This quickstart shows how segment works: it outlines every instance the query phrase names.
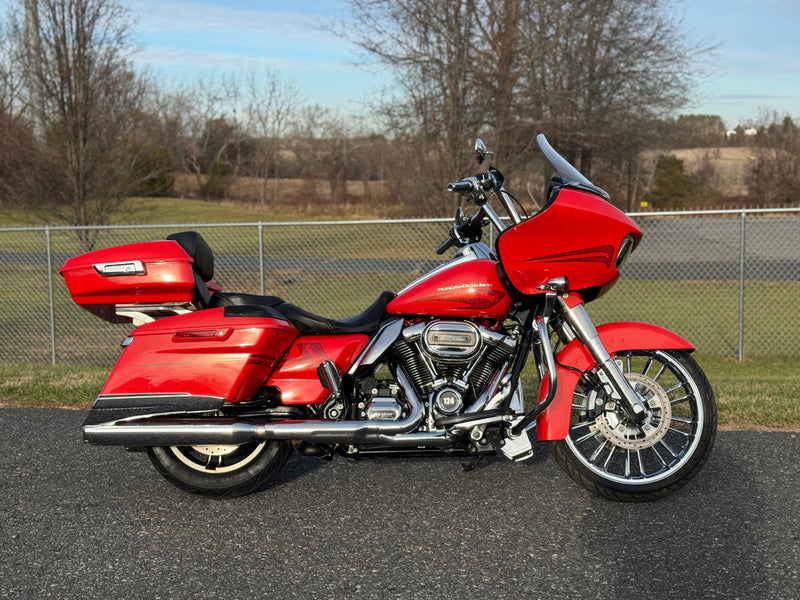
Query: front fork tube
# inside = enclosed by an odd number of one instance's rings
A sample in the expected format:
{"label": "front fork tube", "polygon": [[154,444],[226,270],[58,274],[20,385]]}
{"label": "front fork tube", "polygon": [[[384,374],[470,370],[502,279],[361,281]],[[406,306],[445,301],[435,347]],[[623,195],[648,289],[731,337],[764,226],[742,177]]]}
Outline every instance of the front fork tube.
{"label": "front fork tube", "polygon": [[603,345],[595,327],[582,303],[571,306],[561,294],[558,298],[564,316],[572,329],[600,367],[600,379],[612,397],[619,402],[628,416],[638,425],[642,425],[651,416],[651,412],[641,398],[630,385],[619,366]]}

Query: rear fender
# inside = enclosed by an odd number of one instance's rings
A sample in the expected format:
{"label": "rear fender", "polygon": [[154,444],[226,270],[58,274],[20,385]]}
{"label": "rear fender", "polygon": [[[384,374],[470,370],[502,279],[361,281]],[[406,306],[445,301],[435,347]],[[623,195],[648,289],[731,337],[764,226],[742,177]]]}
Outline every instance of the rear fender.
{"label": "rear fender", "polygon": [[[564,347],[556,359],[556,366],[558,386],[555,396],[550,405],[537,419],[537,433],[539,441],[556,440],[564,439],[568,435],[572,399],[576,385],[583,373],[593,368],[596,363],[587,349],[579,340],[575,339]],[[646,323],[630,322],[619,322],[598,326],[597,331],[603,344],[610,354],[630,350],[663,350],[676,349],[693,351],[694,347],[682,337],[666,329]],[[539,389],[539,401],[546,397],[549,382],[545,377]]]}

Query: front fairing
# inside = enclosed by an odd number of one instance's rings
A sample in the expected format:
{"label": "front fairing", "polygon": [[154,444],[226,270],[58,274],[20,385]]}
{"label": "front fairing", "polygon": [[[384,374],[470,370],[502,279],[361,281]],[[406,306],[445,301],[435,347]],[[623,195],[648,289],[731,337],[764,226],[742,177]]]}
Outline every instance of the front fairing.
{"label": "front fairing", "polygon": [[569,291],[607,289],[619,277],[620,249],[628,236],[635,246],[641,238],[641,231],[632,220],[604,199],[596,194],[565,186],[547,207],[535,216],[502,232],[497,241],[499,259],[508,280],[519,293],[526,295],[541,293],[549,280],[566,276]]}

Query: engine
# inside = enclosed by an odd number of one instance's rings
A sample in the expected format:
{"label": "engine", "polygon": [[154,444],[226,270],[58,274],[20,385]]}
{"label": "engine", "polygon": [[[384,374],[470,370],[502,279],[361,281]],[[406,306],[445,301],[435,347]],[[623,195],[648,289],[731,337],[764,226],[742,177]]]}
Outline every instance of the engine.
{"label": "engine", "polygon": [[[460,414],[483,393],[496,370],[506,362],[516,347],[517,336],[500,333],[465,321],[436,320],[407,326],[392,348],[394,356],[408,374],[428,408],[427,427],[433,430],[436,419]],[[362,419],[399,419],[406,417],[406,409],[397,385],[391,380],[369,378],[361,382],[359,410]]]}

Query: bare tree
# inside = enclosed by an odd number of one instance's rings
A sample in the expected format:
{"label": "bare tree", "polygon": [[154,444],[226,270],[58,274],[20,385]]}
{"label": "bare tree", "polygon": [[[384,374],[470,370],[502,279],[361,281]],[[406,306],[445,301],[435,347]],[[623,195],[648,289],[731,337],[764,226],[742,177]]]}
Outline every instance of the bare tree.
{"label": "bare tree", "polygon": [[25,97],[24,81],[23,56],[20,52],[21,48],[16,43],[13,30],[0,23],[0,114],[13,117],[21,116],[27,104]]}
{"label": "bare tree", "polygon": [[593,153],[600,148],[606,154],[619,146],[622,137],[636,137],[641,121],[666,116],[687,101],[697,72],[696,62],[706,49],[689,41],[666,0],[593,0],[589,2],[570,2],[570,26],[556,40],[551,50],[532,68],[529,82],[530,96],[542,106],[543,126],[562,139],[561,144],[587,174],[591,172]]}
{"label": "bare tree", "polygon": [[[254,173],[262,180],[259,189],[259,202],[265,204],[268,193],[272,202],[276,201],[278,190],[278,181],[281,176],[280,161],[283,139],[297,117],[302,100],[302,95],[294,82],[283,80],[276,71],[269,70],[265,73],[263,82],[259,82],[255,74],[251,73],[247,81],[247,113],[248,117],[247,128],[249,134],[255,137]],[[274,182],[270,194],[267,184],[270,175]]]}
{"label": "bare tree", "polygon": [[760,204],[798,204],[797,191],[800,186],[800,129],[790,117],[786,116],[781,119],[775,112],[761,117],[757,133],[753,141],[754,159],[746,178],[750,197]]}
{"label": "bare tree", "polygon": [[[42,211],[50,218],[76,225],[103,224],[120,208],[133,182],[131,152],[126,143],[136,129],[137,107],[144,89],[142,80],[133,72],[131,64],[133,21],[128,10],[115,0],[38,0],[39,47],[24,41],[36,38],[31,30],[36,21],[28,19],[26,33],[17,20],[15,27],[17,44],[26,48],[28,55],[39,53],[37,68],[28,72],[28,97],[35,97],[39,92],[47,126],[46,139],[52,158],[52,177],[63,182],[59,192],[40,199]],[[84,249],[92,247],[94,235],[82,229],[78,237]]]}
{"label": "bare tree", "polygon": [[169,123],[175,137],[173,151],[184,170],[194,177],[198,191],[206,200],[224,196],[232,177],[237,174],[241,164],[241,144],[243,133],[237,114],[237,103],[240,99],[239,82],[234,78],[223,78],[218,80],[201,79],[170,94],[162,103],[162,119]]}
{"label": "bare tree", "polygon": [[54,175],[54,161],[46,146],[39,143],[28,124],[19,116],[15,117],[0,112],[0,207],[9,208],[26,208],[39,202],[40,198],[56,194],[64,182]]}
{"label": "bare tree", "polygon": [[40,141],[45,141],[46,118],[42,86],[41,60],[42,54],[37,0],[25,0],[25,64],[28,80],[28,88],[32,115],[33,131],[35,138]]}
{"label": "bare tree", "polygon": [[418,167],[420,174],[427,170],[426,178],[419,177],[418,183],[434,177],[441,186],[441,181],[456,178],[463,174],[465,152],[469,139],[479,127],[483,116],[478,107],[474,78],[475,66],[480,48],[476,46],[475,23],[479,17],[474,0],[351,0],[355,20],[341,33],[359,46],[367,55],[395,72],[400,94],[384,102],[381,108],[390,127],[399,134],[414,139],[415,152],[428,160],[427,168]]}
{"label": "bare tree", "polygon": [[[523,164],[537,130],[550,134],[570,158],[591,174],[593,157],[599,149],[619,164],[618,149],[633,157],[642,148],[641,124],[669,113],[686,101],[696,74],[694,62],[704,49],[690,42],[664,0],[402,0],[350,0],[355,24],[340,31],[370,57],[397,74],[398,95],[382,107],[395,134],[414,141],[418,154],[429,162],[416,168],[439,182],[463,175],[469,137],[490,125],[489,138],[505,156],[515,154]],[[431,157],[447,166],[443,173],[430,168]]]}
{"label": "bare tree", "polygon": [[294,128],[292,136],[295,152],[301,165],[301,175],[306,181],[306,195],[312,197],[316,196],[316,181],[322,179],[328,181],[331,200],[343,206],[348,201],[347,182],[350,178],[351,166],[349,152],[353,131],[349,120],[336,112],[318,105],[304,106]]}

